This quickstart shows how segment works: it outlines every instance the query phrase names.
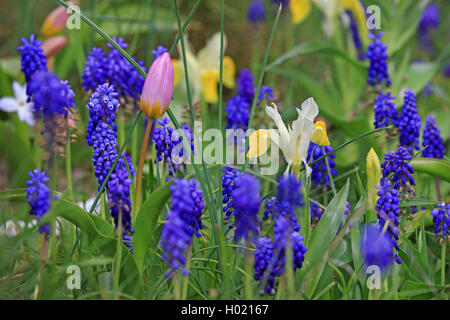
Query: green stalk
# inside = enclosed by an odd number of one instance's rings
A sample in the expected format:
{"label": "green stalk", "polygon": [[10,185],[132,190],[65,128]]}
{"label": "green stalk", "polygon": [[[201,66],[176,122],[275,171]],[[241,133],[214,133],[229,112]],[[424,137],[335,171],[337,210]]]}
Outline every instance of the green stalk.
{"label": "green stalk", "polygon": [[114,274],[113,289],[116,295],[116,299],[119,295],[120,271],[121,262],[122,256],[122,213],[120,208],[119,206],[118,222],[117,233],[117,237],[116,254],[114,262]]}
{"label": "green stalk", "polygon": [[[223,92],[223,62],[224,50],[223,46],[224,42],[224,1],[222,0],[220,2],[220,29],[221,33],[220,42],[220,59],[219,82],[219,90],[218,113],[218,128],[221,133],[222,131],[222,116],[223,118],[222,112],[223,104],[222,106]],[[218,199],[218,203],[222,203],[222,184],[220,183],[217,185],[219,186]],[[223,157],[218,167],[218,176],[220,177],[222,169]],[[221,221],[223,221],[223,210],[218,210],[221,214]]]}
{"label": "green stalk", "polygon": [[[207,169],[203,160],[203,153],[201,160],[205,175],[206,181],[206,189],[205,184],[198,168],[195,162],[194,155],[190,147],[186,147],[190,151],[192,162],[196,175],[199,179],[204,190],[208,195],[206,199],[208,203],[208,209],[213,212],[210,212],[213,225],[216,226],[217,224],[216,218],[217,216],[217,211],[216,207],[212,204],[213,195],[209,177]],[[182,35],[182,31],[181,25],[180,16],[177,4],[177,0],[174,0],[174,4],[177,20],[179,31],[179,37],[181,42],[183,63],[184,66],[187,95],[188,99],[191,123],[191,127],[195,130],[194,123],[195,119],[195,115],[193,110],[193,106],[192,99],[190,92],[190,86],[187,67],[185,46],[184,39]],[[217,244],[217,233],[213,227],[215,239]],[[194,143],[198,143],[196,140]],[[194,137],[196,136],[194,133]]]}
{"label": "green stalk", "polygon": [[189,246],[186,259],[186,270],[188,271],[188,275],[182,277],[182,291],[181,300],[186,300],[187,298],[188,287],[189,281],[189,275],[190,265],[192,253],[192,242]]}
{"label": "green stalk", "polygon": [[445,286],[445,276],[446,258],[446,249],[447,237],[444,237],[443,242],[441,246],[441,286]]}
{"label": "green stalk", "polygon": [[70,130],[69,128],[67,133],[66,152],[65,151],[66,158],[66,176],[67,192],[69,200],[73,200],[73,187],[72,180],[71,159],[71,143],[70,134]]}
{"label": "green stalk", "polygon": [[[332,193],[333,191],[333,196],[336,196],[336,189],[334,181],[332,176],[331,171],[329,164],[328,158],[325,158],[326,167],[327,169],[327,173],[329,177],[331,183]],[[322,146],[322,149],[325,154],[325,148],[326,147]]]}
{"label": "green stalk", "polygon": [[244,283],[245,283],[245,299],[248,300],[252,300],[253,298],[253,291],[252,282],[253,278],[248,275],[251,275],[253,270],[252,269],[252,256],[249,252],[245,252],[245,271],[246,271]]}
{"label": "green stalk", "polygon": [[[282,6],[280,3],[277,13],[272,29],[268,44],[266,49],[265,54],[258,79],[257,86],[252,104],[247,131],[252,128],[254,115],[259,94],[264,76],[265,68],[267,64],[268,58],[274,37],[276,29],[279,19],[281,11]],[[246,136],[244,147],[244,152],[246,152],[248,144],[248,134]],[[245,171],[246,166],[247,162],[247,158],[246,155],[244,158],[245,160],[241,171]]]}

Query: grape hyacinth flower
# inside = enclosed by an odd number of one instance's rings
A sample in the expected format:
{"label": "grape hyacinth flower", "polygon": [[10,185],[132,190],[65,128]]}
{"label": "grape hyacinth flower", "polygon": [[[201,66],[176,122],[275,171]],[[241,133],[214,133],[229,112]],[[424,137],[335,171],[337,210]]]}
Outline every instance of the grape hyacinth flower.
{"label": "grape hyacinth flower", "polygon": [[428,147],[423,150],[422,155],[424,157],[431,158],[444,159],[445,149],[442,138],[440,134],[440,130],[437,125],[435,118],[430,114],[426,119],[425,127],[423,133],[423,138],[422,147]]}
{"label": "grape hyacinth flower", "polygon": [[293,228],[292,224],[286,217],[280,216],[277,220],[274,225],[274,241],[273,245],[276,258],[277,256],[277,261],[278,275],[283,275],[285,271],[286,257],[286,250],[289,244],[292,251],[293,265],[293,270],[300,269],[304,260],[304,255],[306,254],[307,250],[303,242],[304,238],[299,232],[299,228]]}
{"label": "grape hyacinth flower", "polygon": [[321,218],[323,214],[323,210],[324,211],[320,206],[315,203],[311,201],[310,204],[310,216],[311,220],[315,219],[315,220],[319,221]]}
{"label": "grape hyacinth flower", "polygon": [[36,71],[47,71],[47,63],[46,58],[41,47],[42,43],[41,41],[37,40],[34,34],[31,34],[29,40],[21,37],[21,41],[23,45],[18,47],[18,51],[21,51],[21,69],[25,76],[26,82],[29,82]]}
{"label": "grape hyacinth flower", "polygon": [[270,238],[266,237],[262,237],[257,240],[256,244],[256,248],[253,253],[255,258],[254,259],[254,268],[255,270],[254,279],[259,282],[259,286],[264,286],[261,296],[263,296],[264,292],[271,295],[275,295],[275,278],[277,275],[277,268],[272,265],[277,262],[273,258],[274,254],[273,245]]}
{"label": "grape hyacinth flower", "polygon": [[380,228],[374,225],[367,225],[364,230],[363,234],[361,238],[361,242],[360,246],[362,255],[366,266],[376,265],[382,270],[391,265],[393,261],[392,250],[392,245],[391,240],[387,232],[383,232]]}
{"label": "grape hyacinth flower", "polygon": [[89,109],[90,116],[86,138],[89,145],[93,147],[93,162],[95,169],[95,175],[99,182],[98,191],[100,189],[118,156],[117,164],[115,168],[112,172],[106,186],[108,201],[112,216],[115,222],[115,227],[119,227],[119,217],[121,217],[122,233],[122,238],[127,248],[132,246],[130,235],[134,233],[131,223],[131,210],[130,193],[131,179],[135,172],[130,158],[126,153],[118,155],[117,128],[115,122],[116,118],[115,114],[119,105],[118,94],[112,85],[106,83],[97,87],[96,91],[92,94],[87,106]]}
{"label": "grape hyacinth flower", "polygon": [[52,119],[54,116],[58,115],[67,116],[70,108],[75,106],[73,91],[67,81],[61,81],[57,75],[51,72],[43,71],[35,72],[30,82],[28,82],[27,91],[31,95],[33,103],[33,111],[36,118]]}
{"label": "grape hyacinth flower", "polygon": [[[313,182],[316,187],[321,188],[325,190],[331,183],[330,178],[328,174],[327,167],[325,159],[323,159],[318,162],[312,165],[311,181]],[[313,162],[321,157],[327,153],[332,151],[334,147],[328,146],[320,146],[312,142],[310,142],[308,150],[308,154],[306,160],[308,163]],[[327,157],[330,170],[332,176],[338,176],[339,174],[335,169],[336,164],[334,163],[335,156],[334,152]]]}
{"label": "grape hyacinth flower", "polygon": [[[126,100],[131,97],[135,101],[142,90],[145,81],[140,74],[112,45],[108,43],[110,50],[107,55],[101,48],[93,48],[87,57],[85,66],[83,69],[83,85],[86,91],[91,90],[95,90],[98,85],[108,82],[114,86],[115,90],[119,93],[120,97]],[[122,49],[126,49],[128,45],[123,38],[112,38]],[[142,61],[136,62],[145,72],[146,69]]]}
{"label": "grape hyacinth flower", "polygon": [[[254,83],[253,75],[249,69],[242,69],[236,81],[237,83],[237,95],[231,98],[226,104],[225,108],[227,125],[226,126],[227,129],[233,128],[247,130],[251,108],[256,90]],[[265,99],[269,100],[274,98],[273,89],[267,86],[262,86],[258,95],[258,99],[257,104],[258,104]]]}
{"label": "grape hyacinth flower", "polygon": [[152,53],[154,57],[154,58],[153,62],[154,61],[158,58],[163,54],[167,52],[168,52],[167,48],[166,48],[163,46],[159,45],[155,50],[152,50]]}
{"label": "grape hyacinth flower", "polygon": [[186,276],[189,273],[185,267],[186,259],[185,255],[188,248],[192,242],[192,238],[194,234],[199,238],[201,235],[198,229],[202,229],[201,214],[204,208],[203,198],[203,194],[199,184],[193,179],[189,180],[181,179],[175,179],[173,184],[170,188],[172,195],[172,207],[167,216],[167,220],[163,227],[161,237],[161,244],[163,251],[163,259],[169,264],[170,268],[166,274],[167,279],[177,270],[181,270],[182,275]]}
{"label": "grape hyacinth flower", "polygon": [[[46,185],[50,179],[46,176],[46,172],[44,171],[41,172],[39,168],[36,168],[28,173],[31,179],[25,182],[27,186],[26,191],[26,198],[31,208],[30,210],[30,214],[36,216],[37,220],[41,219],[49,209],[51,204],[51,193],[50,188]],[[46,224],[39,229],[40,234],[50,234],[50,226]]]}
{"label": "grape hyacinth flower", "polygon": [[409,162],[412,158],[405,148],[399,147],[396,152],[392,151],[385,154],[385,161],[381,165],[383,178],[388,178],[392,173],[393,175],[390,180],[394,183],[394,189],[399,189],[404,186],[415,185],[415,182],[413,177],[414,171],[412,166]]}
{"label": "grape hyacinth flower", "polygon": [[279,185],[278,186],[277,195],[278,207],[277,205],[279,215],[285,216],[291,218],[294,224],[296,224],[295,211],[297,207],[303,206],[303,196],[301,188],[301,181],[296,178],[294,174],[290,174],[286,176],[281,176],[278,180]]}
{"label": "grape hyacinth flower", "polygon": [[265,209],[263,219],[264,221],[268,219],[270,214],[270,219],[274,219],[276,215],[278,212],[278,202],[276,197],[270,197],[272,198],[267,198],[266,201]]}
{"label": "grape hyacinth flower", "polygon": [[[111,211],[111,215],[114,220],[116,228],[119,224],[119,217],[122,217],[121,226],[122,224],[122,234],[124,243],[128,248],[132,247],[131,238],[129,235],[134,233],[134,229],[132,228],[131,213],[130,188],[133,179],[131,179],[135,172],[131,160],[131,158],[124,153],[120,158],[116,167],[112,173],[107,183],[108,197],[108,203]],[[131,176],[128,174],[127,167],[130,169]]]}
{"label": "grape hyacinth flower", "polygon": [[163,252],[162,258],[171,267],[165,274],[166,278],[169,278],[175,271],[180,270],[183,276],[187,276],[189,271],[185,268],[186,260],[185,255],[192,238],[185,230],[185,223],[176,212],[170,211],[167,214],[167,221],[164,223],[161,234],[161,245]]}
{"label": "grape hyacinth flower", "polygon": [[242,97],[238,95],[234,97],[227,101],[225,108],[226,116],[226,129],[231,129],[231,128],[247,130],[248,122],[249,122],[250,110],[251,105]]}
{"label": "grape hyacinth flower", "polygon": [[247,20],[252,23],[256,24],[265,21],[266,17],[265,8],[264,2],[261,0],[253,0],[249,5],[247,13]]}
{"label": "grape hyacinth flower", "polygon": [[89,53],[86,59],[86,63],[83,69],[82,79],[82,83],[86,91],[94,90],[100,85],[106,82],[107,76],[107,72],[105,68],[106,64],[106,60],[105,53],[101,48],[93,47]]}
{"label": "grape hyacinth flower", "polygon": [[236,188],[232,192],[233,204],[235,211],[235,232],[234,239],[237,243],[241,238],[248,242],[253,242],[259,234],[259,227],[258,212],[262,199],[259,193],[259,185],[258,180],[253,175],[245,174],[240,178]]}
{"label": "grape hyacinth flower", "polygon": [[374,111],[375,115],[374,127],[377,128],[387,127],[391,124],[398,128],[400,119],[396,109],[395,103],[392,101],[396,98],[393,96],[391,96],[391,92],[387,92],[387,94],[380,92],[379,96],[376,98]]}
{"label": "grape hyacinth flower", "polygon": [[194,178],[189,180],[183,179],[175,179],[170,188],[172,196],[172,211],[177,213],[183,222],[186,233],[191,237],[195,234],[198,237],[202,236],[198,230],[203,228],[201,219],[201,215],[204,209],[203,197],[203,193],[200,187],[200,183],[197,183]]}
{"label": "grape hyacinth flower", "polygon": [[[399,232],[398,224],[399,224],[400,211],[399,204],[400,204],[399,191],[396,189],[391,187],[391,183],[385,178],[382,178],[380,182],[380,186],[377,186],[378,190],[378,194],[379,198],[375,207],[376,213],[377,211],[378,222],[380,230],[384,230],[386,229],[390,237],[391,243],[391,248],[396,249],[396,252],[400,250],[397,243]],[[396,253],[394,253],[394,260],[399,264],[402,262]]]}
{"label": "grape hyacinth flower", "polygon": [[351,29],[353,43],[357,52],[358,60],[363,61],[365,57],[365,56],[361,39],[358,29],[357,22],[353,14],[352,10],[347,9],[346,12],[349,17],[350,21],[350,31]]}
{"label": "grape hyacinth flower", "polygon": [[[169,167],[169,176],[171,177],[175,175],[176,171],[180,168],[181,158],[186,157],[189,153],[185,154],[184,146],[180,135],[173,127],[169,126],[170,119],[166,117],[162,119],[157,119],[156,122],[161,126],[154,128],[152,138],[155,144],[155,148],[157,152],[154,162],[157,163],[162,161],[167,163]],[[193,142],[194,136],[193,138],[192,130],[187,127],[187,123],[181,127],[184,136],[190,143],[191,149],[194,150]]]}
{"label": "grape hyacinth flower", "polygon": [[[225,215],[224,220],[227,221],[231,216],[234,212],[234,206],[232,194],[234,190],[237,186],[240,178],[243,174],[238,169],[230,167],[225,166],[222,170],[223,174],[221,178],[222,184],[223,206],[223,211]],[[234,227],[230,224],[230,228]]]}
{"label": "grape hyacinth flower", "polygon": [[443,67],[443,71],[442,71],[444,76],[448,78],[450,77],[450,64],[448,64]]}
{"label": "grape hyacinth flower", "polygon": [[415,96],[414,92],[410,88],[404,92],[403,106],[401,112],[399,125],[400,133],[399,140],[400,138],[400,145],[407,147],[409,152],[412,153],[413,149],[419,150],[419,140],[421,124],[421,119],[418,113],[415,100]]}
{"label": "grape hyacinth flower", "polygon": [[387,47],[381,40],[382,35],[383,37],[383,32],[380,32],[376,35],[372,33],[368,35],[373,41],[369,46],[366,55],[370,62],[370,66],[369,66],[367,83],[373,86],[380,84],[385,80],[386,86],[391,86],[391,81],[389,77],[387,61],[388,57],[387,51]]}
{"label": "grape hyacinth flower", "polygon": [[419,37],[423,37],[427,35],[431,30],[436,28],[439,26],[440,20],[439,8],[437,4],[435,3],[430,3],[424,10],[422,14],[421,19],[418,26],[418,33]]}
{"label": "grape hyacinth flower", "polygon": [[435,226],[434,233],[435,233],[437,237],[441,237],[445,239],[449,233],[448,228],[449,230],[450,220],[450,204],[443,203],[439,203],[438,205],[437,203],[437,208],[435,208],[431,211],[431,215],[433,218],[433,222]]}

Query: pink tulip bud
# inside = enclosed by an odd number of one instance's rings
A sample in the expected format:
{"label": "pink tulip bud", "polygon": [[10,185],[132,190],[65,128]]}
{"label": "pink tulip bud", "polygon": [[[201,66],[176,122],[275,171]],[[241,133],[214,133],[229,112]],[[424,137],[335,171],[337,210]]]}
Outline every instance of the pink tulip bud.
{"label": "pink tulip bud", "polygon": [[158,118],[166,111],[171,101],[173,95],[174,81],[174,71],[172,61],[169,53],[164,53],[153,62],[148,73],[142,90],[140,107],[146,116],[153,119]]}
{"label": "pink tulip bud", "polygon": [[50,57],[55,55],[63,48],[67,41],[67,38],[64,36],[55,36],[44,41],[44,42],[41,47],[46,57]]}
{"label": "pink tulip bud", "polygon": [[[41,30],[41,35],[45,37],[52,36],[62,31],[65,27],[68,16],[67,9],[63,6],[59,6],[50,13],[44,21]],[[73,4],[73,2],[68,2],[69,6]]]}

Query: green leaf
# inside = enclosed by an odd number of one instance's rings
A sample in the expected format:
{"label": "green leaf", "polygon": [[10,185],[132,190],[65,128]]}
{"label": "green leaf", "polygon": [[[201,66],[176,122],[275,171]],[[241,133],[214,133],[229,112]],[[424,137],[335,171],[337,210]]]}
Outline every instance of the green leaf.
{"label": "green leaf", "polygon": [[143,204],[136,219],[134,241],[134,257],[137,265],[140,272],[142,272],[146,249],[150,244],[157,245],[158,239],[154,235],[159,216],[170,196],[170,191],[169,187],[172,181],[170,181],[163,185],[149,195]]}
{"label": "green leaf", "polygon": [[276,59],[266,67],[266,70],[270,70],[286,61],[295,57],[307,54],[314,54],[318,53],[327,55],[329,57],[337,57],[342,59],[350,63],[350,64],[361,72],[365,72],[366,68],[365,64],[358,61],[354,59],[344,52],[334,47],[329,46],[327,43],[319,41],[305,41],[305,42],[298,44]]}
{"label": "green leaf", "polygon": [[[85,211],[75,203],[62,198],[54,202],[50,210],[38,223],[38,227],[54,219],[58,216],[66,219],[80,228],[88,237],[91,243],[95,244],[96,247],[99,248],[102,254],[112,259],[115,256],[117,240],[115,236],[114,228],[99,216],[92,215]],[[121,278],[120,288],[122,292],[138,297],[143,293],[143,282],[134,259],[129,250],[123,245],[122,255],[123,255],[120,272],[120,280]]]}
{"label": "green leaf", "polygon": [[424,282],[418,282],[414,281],[406,280],[404,285],[398,295],[402,298],[411,298],[415,297],[423,299],[428,299],[438,295],[438,293],[444,291],[450,287],[450,286],[443,287],[439,286],[433,286],[428,284]]}
{"label": "green leaf", "polygon": [[415,158],[410,163],[413,167],[415,171],[427,173],[428,174],[442,179],[450,183],[450,161],[444,159],[422,158]]}
{"label": "green leaf", "polygon": [[315,291],[320,278],[327,261],[331,244],[337,233],[340,224],[343,220],[349,188],[349,181],[348,179],[345,185],[336,195],[332,200],[324,212],[322,217],[313,232],[307,250],[303,267],[300,272],[305,288],[305,294],[309,297],[311,297]]}

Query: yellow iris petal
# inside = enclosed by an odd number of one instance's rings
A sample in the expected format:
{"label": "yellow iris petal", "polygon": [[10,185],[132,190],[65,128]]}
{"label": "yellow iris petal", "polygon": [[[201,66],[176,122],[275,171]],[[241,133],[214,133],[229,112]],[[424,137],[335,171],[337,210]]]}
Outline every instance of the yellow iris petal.
{"label": "yellow iris petal", "polygon": [[311,138],[311,141],[319,145],[326,146],[330,145],[330,143],[327,134],[326,126],[324,122],[322,121],[318,121],[314,123],[314,130],[313,134]]}
{"label": "yellow iris petal", "polygon": [[201,79],[203,96],[206,102],[209,103],[216,103],[218,100],[218,90],[217,86],[218,80],[218,74],[216,71],[210,70],[209,71],[205,71],[201,73]]}
{"label": "yellow iris petal", "polygon": [[235,84],[235,71],[236,69],[235,64],[233,60],[230,56],[224,56],[223,59],[223,84],[227,87],[231,89],[234,88]]}
{"label": "yellow iris petal", "polygon": [[249,140],[249,150],[246,156],[250,158],[259,156],[265,153],[269,147],[270,145],[270,132],[266,130],[262,129],[260,129],[255,131],[250,135]]}
{"label": "yellow iris petal", "polygon": [[311,8],[311,5],[309,0],[290,0],[289,3],[289,7],[292,17],[292,23],[297,24],[301,22],[307,17],[310,12]]}
{"label": "yellow iris petal", "polygon": [[174,59],[172,59],[172,62],[174,70],[174,86],[175,86],[180,82],[182,74],[183,74],[183,68],[181,64],[178,60]]}

